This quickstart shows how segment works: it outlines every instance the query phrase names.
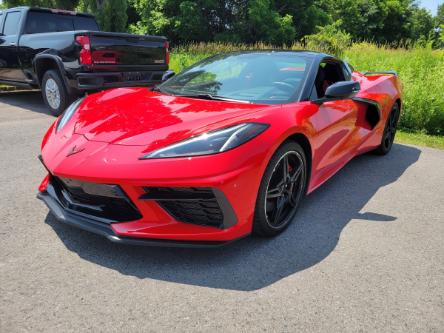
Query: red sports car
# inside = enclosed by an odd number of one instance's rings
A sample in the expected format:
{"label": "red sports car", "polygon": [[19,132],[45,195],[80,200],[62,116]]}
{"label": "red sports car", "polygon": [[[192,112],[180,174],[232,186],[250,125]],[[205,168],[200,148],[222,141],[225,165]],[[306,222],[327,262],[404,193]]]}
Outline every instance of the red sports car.
{"label": "red sports car", "polygon": [[46,133],[41,148],[41,159],[49,174],[40,185],[38,197],[44,201],[59,221],[102,235],[117,243],[178,246],[191,245],[200,246],[219,245],[253,234],[273,236],[283,231],[294,219],[302,198],[325,182],[355,156],[371,151],[384,155],[391,150],[402,105],[399,79],[395,72],[359,73],[344,61],[323,53],[287,51],[254,51],[231,53],[208,58],[194,65],[155,88],[121,88],[90,95],[73,103]]}

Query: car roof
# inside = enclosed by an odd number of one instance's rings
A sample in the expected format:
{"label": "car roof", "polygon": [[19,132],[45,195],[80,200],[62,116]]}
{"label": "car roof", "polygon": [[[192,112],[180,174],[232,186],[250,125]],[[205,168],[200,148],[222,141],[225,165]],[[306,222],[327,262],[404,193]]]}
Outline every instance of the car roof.
{"label": "car roof", "polygon": [[238,55],[246,54],[263,53],[293,53],[302,56],[310,58],[335,58],[337,57],[324,53],[315,51],[305,50],[297,50],[275,49],[260,49],[256,50],[252,49],[254,50],[244,50],[234,51],[223,53],[218,54],[221,55],[231,55],[229,54]]}

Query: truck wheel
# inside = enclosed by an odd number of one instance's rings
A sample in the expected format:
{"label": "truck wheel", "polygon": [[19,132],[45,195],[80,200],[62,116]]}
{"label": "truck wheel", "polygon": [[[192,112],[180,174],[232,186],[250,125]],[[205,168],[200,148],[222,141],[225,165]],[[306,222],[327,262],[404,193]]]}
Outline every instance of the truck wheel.
{"label": "truck wheel", "polygon": [[68,93],[66,88],[61,78],[59,73],[55,70],[48,70],[44,74],[41,86],[43,98],[45,103],[49,109],[52,115],[59,116],[70,104],[74,98]]}

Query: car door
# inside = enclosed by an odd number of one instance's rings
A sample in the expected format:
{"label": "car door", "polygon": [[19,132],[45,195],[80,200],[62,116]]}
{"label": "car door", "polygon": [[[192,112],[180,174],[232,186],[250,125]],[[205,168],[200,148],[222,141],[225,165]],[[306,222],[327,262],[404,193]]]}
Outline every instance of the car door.
{"label": "car door", "polygon": [[20,26],[22,13],[19,11],[8,11],[4,15],[2,30],[2,34],[0,37],[0,80],[9,81],[25,82],[25,76],[21,68],[18,55],[18,43]]}
{"label": "car door", "polygon": [[[320,184],[337,171],[354,156],[357,145],[355,132],[358,113],[358,105],[350,98],[339,100],[327,100],[322,103],[317,103],[317,110],[310,119],[317,137],[315,141],[318,144],[314,147],[313,166],[313,178],[314,184]],[[341,62],[334,59],[329,59],[326,61],[321,62],[313,89],[312,94],[312,100],[316,100],[324,96],[325,91],[329,85],[341,81],[350,80],[350,77],[346,77]]]}

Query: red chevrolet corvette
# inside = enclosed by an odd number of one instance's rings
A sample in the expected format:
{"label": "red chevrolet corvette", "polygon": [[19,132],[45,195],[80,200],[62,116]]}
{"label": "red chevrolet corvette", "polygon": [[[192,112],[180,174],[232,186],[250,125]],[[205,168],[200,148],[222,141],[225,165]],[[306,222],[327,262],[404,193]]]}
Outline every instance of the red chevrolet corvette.
{"label": "red chevrolet corvette", "polygon": [[392,146],[401,109],[400,82],[395,72],[361,73],[354,71],[350,65],[329,55],[311,52],[273,51],[254,51],[219,55],[203,60],[155,88],[121,88],[90,95],[73,103],[46,133],[41,148],[41,159],[49,174],[40,185],[38,197],[44,201],[59,221],[102,235],[115,242],[137,244],[195,245],[199,246],[220,245],[253,233],[270,237],[281,232],[294,220],[301,200],[331,177],[356,155],[371,151],[382,155],[389,152]]}

